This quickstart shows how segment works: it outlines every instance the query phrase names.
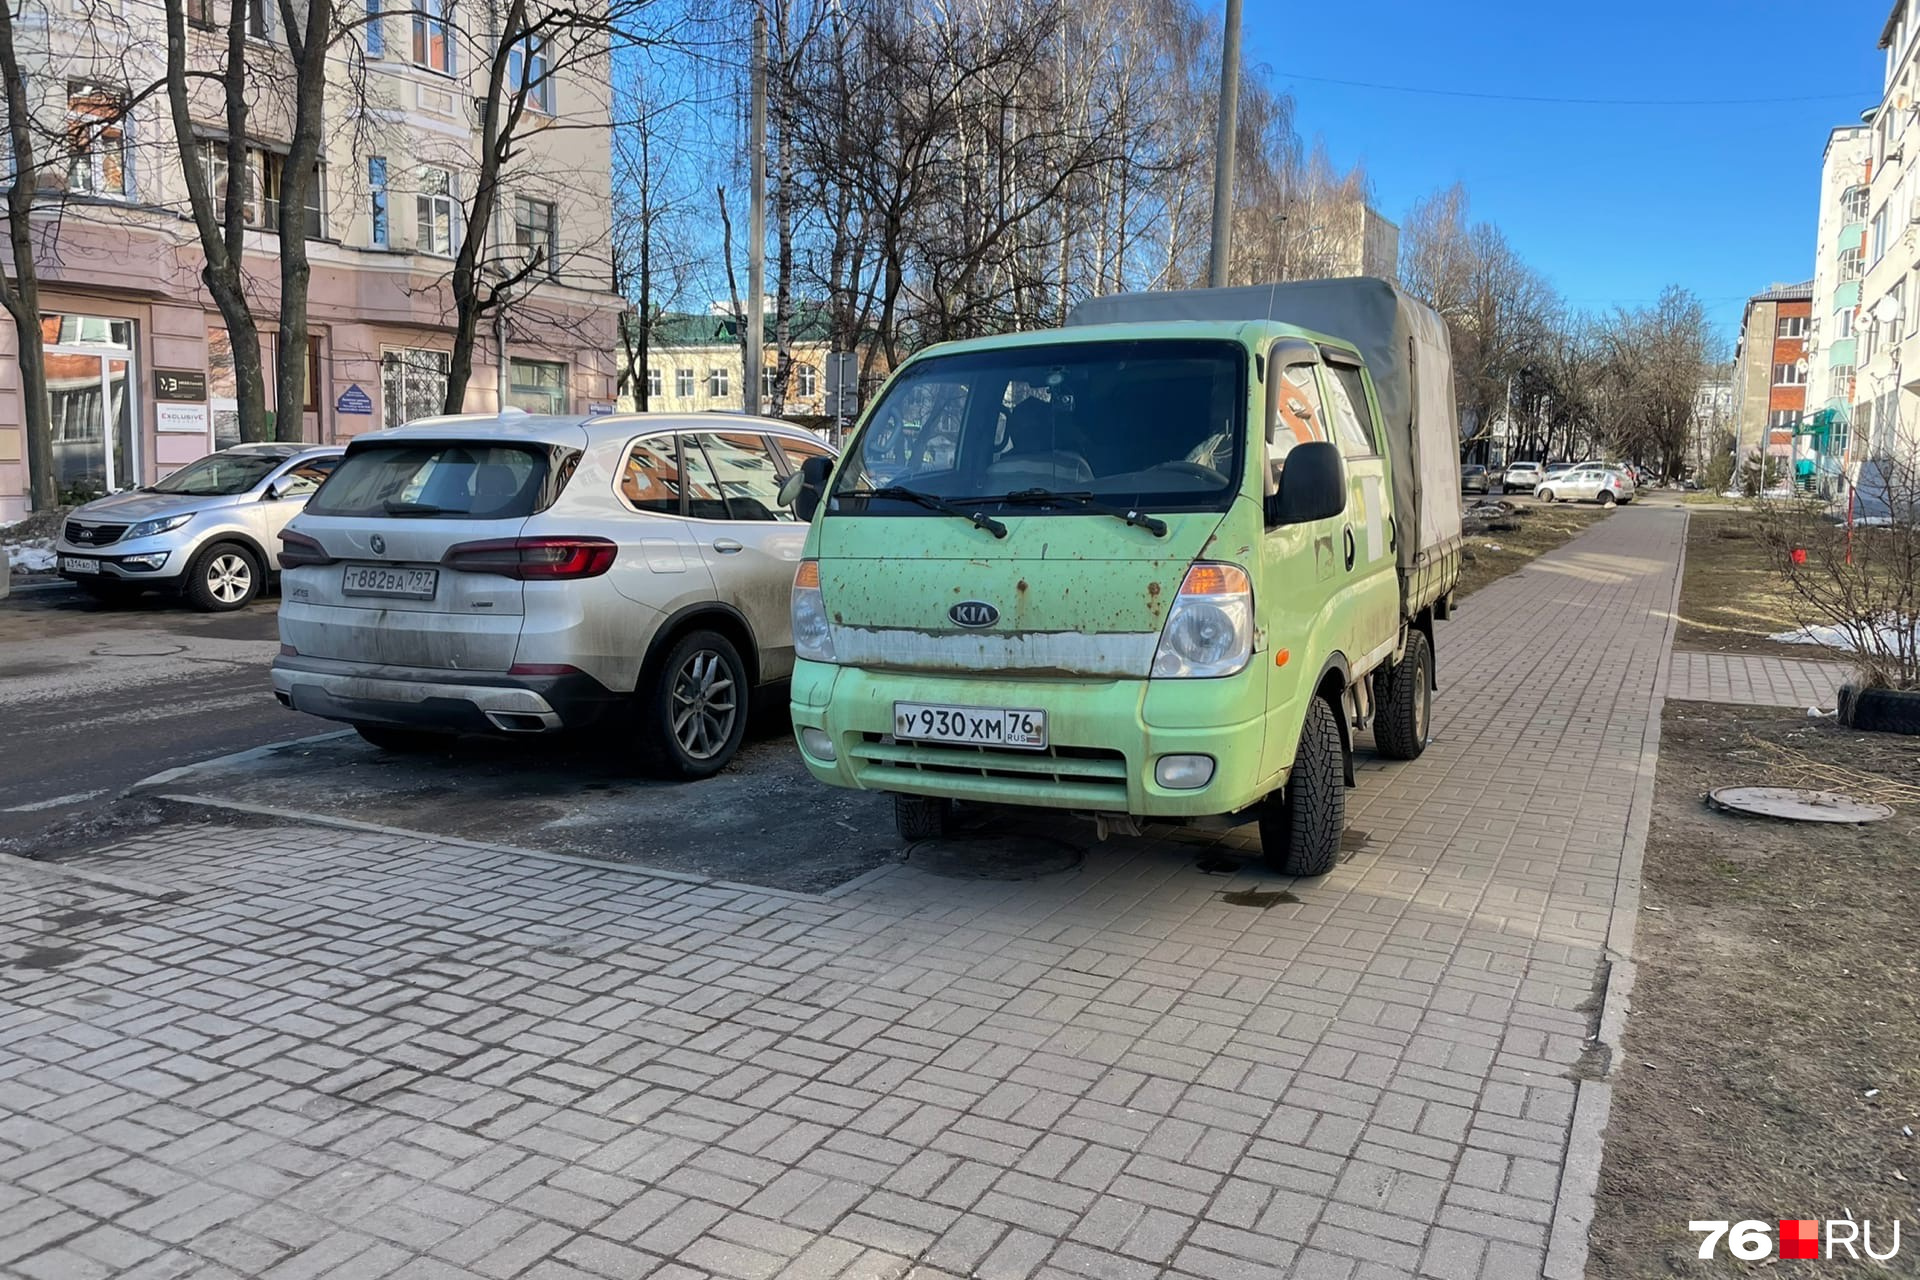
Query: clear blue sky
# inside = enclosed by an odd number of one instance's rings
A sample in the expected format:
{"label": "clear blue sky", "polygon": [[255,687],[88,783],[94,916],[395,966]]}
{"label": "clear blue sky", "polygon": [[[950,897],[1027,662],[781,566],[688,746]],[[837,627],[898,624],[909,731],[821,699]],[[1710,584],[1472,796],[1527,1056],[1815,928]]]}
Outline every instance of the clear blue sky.
{"label": "clear blue sky", "polygon": [[[1458,180],[1467,184],[1476,217],[1494,222],[1576,307],[1596,309],[1651,300],[1669,282],[1700,295],[1725,336],[1736,328],[1743,299],[1771,283],[1811,277],[1820,159],[1828,130],[1878,103],[1884,59],[1876,44],[1892,0],[1612,0],[1608,4],[1486,0],[1464,5],[1406,0],[1306,5],[1287,0],[1244,0],[1245,57],[1297,100],[1297,127],[1307,141],[1323,140],[1337,163],[1366,162],[1382,211],[1399,222],[1415,199]],[[1700,100],[1770,99],[1759,106],[1638,107],[1477,100],[1352,87],[1309,80],[1308,76],[1420,88],[1540,98]]]}

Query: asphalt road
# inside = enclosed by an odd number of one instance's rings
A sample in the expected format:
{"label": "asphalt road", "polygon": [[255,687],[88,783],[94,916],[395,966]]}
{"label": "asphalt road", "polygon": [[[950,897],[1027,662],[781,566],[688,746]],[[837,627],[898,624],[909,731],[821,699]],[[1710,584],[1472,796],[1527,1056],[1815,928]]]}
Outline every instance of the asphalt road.
{"label": "asphalt road", "polygon": [[272,697],[265,672],[277,648],[275,601],[266,600],[236,614],[202,615],[171,599],[149,598],[132,605],[104,604],[63,586],[20,590],[0,602],[0,849],[22,851],[51,826],[103,807],[124,788],[155,772],[236,751],[326,731],[336,726],[284,710]]}

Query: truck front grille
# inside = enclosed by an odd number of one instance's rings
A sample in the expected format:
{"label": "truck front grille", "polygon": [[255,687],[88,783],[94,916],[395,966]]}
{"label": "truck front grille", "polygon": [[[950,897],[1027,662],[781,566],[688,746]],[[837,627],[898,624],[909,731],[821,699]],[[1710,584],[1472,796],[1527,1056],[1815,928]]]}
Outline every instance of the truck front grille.
{"label": "truck front grille", "polygon": [[[1043,751],[1018,751],[952,744],[898,743],[877,734],[866,734],[850,753],[874,786],[885,790],[888,774],[904,785],[909,775],[936,775],[953,779],[957,793],[966,794],[981,790],[981,782],[1038,786],[1054,792],[1059,799],[1102,810],[1126,811],[1128,766],[1124,754],[1110,749],[1056,746]],[[1009,793],[1009,801],[1021,797]]]}

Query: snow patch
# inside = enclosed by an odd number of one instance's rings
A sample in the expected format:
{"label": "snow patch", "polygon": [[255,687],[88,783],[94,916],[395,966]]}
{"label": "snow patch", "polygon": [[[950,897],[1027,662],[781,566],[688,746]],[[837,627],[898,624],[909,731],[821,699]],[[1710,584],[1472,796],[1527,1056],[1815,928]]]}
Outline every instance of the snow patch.
{"label": "snow patch", "polygon": [[[1771,635],[1769,639],[1776,642],[1790,644],[1817,645],[1843,651],[1856,651],[1855,637],[1846,629],[1836,625],[1809,625]],[[1876,628],[1879,652],[1900,653],[1904,644],[1907,649],[1914,648],[1916,627],[1920,627],[1920,617],[1905,623],[1891,622],[1879,624]]]}
{"label": "snow patch", "polygon": [[48,541],[5,544],[5,548],[13,573],[33,573],[50,572],[56,567],[57,557]]}

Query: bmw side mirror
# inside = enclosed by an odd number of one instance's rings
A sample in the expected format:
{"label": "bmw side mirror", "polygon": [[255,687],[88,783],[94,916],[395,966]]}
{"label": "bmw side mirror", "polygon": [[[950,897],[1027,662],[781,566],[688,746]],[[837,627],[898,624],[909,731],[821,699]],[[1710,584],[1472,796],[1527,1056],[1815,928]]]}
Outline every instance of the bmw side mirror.
{"label": "bmw side mirror", "polygon": [[821,502],[827,480],[831,473],[833,461],[830,457],[810,456],[803,461],[799,470],[793,473],[783,482],[778,495],[780,503],[793,509],[802,521],[811,521]]}
{"label": "bmw side mirror", "polygon": [[1285,457],[1277,491],[1265,500],[1265,519],[1269,527],[1307,523],[1339,516],[1346,510],[1348,497],[1343,458],[1337,446],[1327,441],[1314,441],[1295,446]]}

